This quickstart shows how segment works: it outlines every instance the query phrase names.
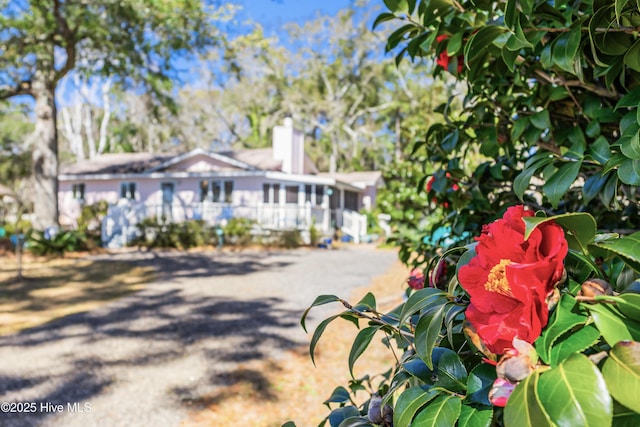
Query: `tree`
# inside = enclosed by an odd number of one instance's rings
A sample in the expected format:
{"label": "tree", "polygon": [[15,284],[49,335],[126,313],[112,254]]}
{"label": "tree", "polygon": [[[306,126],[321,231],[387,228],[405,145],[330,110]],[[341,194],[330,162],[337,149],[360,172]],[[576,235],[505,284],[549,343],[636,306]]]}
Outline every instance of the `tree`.
{"label": "tree", "polygon": [[114,1],[98,0],[89,2],[77,0],[26,0],[15,2],[2,2],[0,18],[0,44],[2,52],[0,60],[0,100],[27,94],[34,99],[35,127],[32,155],[35,207],[35,227],[40,229],[58,223],[57,192],[58,153],[57,113],[55,96],[60,80],[71,72],[97,71],[139,91],[145,91],[156,99],[171,104],[168,94],[172,80],[176,75],[176,64],[181,57],[212,44],[217,33],[211,26],[215,11],[199,0],[136,1],[130,0]]}

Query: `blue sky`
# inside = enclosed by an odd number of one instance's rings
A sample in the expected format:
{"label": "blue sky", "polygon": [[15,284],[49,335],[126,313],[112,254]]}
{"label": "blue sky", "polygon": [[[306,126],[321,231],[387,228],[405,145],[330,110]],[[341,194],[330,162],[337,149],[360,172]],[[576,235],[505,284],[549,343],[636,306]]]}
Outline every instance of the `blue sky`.
{"label": "blue sky", "polygon": [[315,17],[318,12],[332,15],[351,4],[351,0],[235,0],[235,2],[243,6],[243,12],[240,14],[261,23],[267,33],[278,32],[283,25],[288,22],[301,22],[309,20]]}

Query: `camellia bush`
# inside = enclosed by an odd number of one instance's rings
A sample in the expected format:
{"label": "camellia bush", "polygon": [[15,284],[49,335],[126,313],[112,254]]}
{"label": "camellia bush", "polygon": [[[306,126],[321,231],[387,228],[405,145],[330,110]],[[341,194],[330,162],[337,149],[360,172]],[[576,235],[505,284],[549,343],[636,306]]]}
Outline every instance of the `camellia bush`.
{"label": "camellia bush", "polygon": [[[401,240],[401,259],[414,268],[408,280],[405,301],[388,312],[379,310],[372,293],[355,303],[334,295],[320,295],[302,317],[303,328],[312,307],[338,302],[345,309],[319,323],[311,338],[311,358],[326,327],[333,321],[347,321],[359,328],[347,361],[350,373],[373,339],[382,339],[397,361],[386,372],[369,374],[338,386],[325,402],[331,411],[321,425],[336,427],[363,426],[640,426],[640,189],[640,2],[629,0],[577,2],[530,0],[484,1],[432,0],[384,0],[387,10],[373,23],[398,26],[389,34],[387,48],[398,60],[432,61],[435,75],[452,76],[461,90],[457,104],[451,101],[435,109],[444,120],[428,128],[413,148],[414,164],[423,164],[424,175],[407,199],[413,215],[393,215],[395,228],[405,234],[429,226],[426,235]],[[402,191],[390,205],[402,210]]]}

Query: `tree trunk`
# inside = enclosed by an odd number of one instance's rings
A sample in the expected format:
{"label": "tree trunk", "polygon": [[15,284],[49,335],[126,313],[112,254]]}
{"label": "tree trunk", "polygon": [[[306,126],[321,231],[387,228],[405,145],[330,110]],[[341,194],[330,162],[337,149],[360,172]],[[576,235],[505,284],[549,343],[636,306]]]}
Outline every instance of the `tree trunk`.
{"label": "tree trunk", "polygon": [[34,135],[34,144],[32,153],[34,188],[34,216],[33,227],[43,231],[46,227],[58,225],[58,160],[55,91],[55,84],[47,71],[37,71],[32,82],[32,92],[35,99],[35,113],[36,119]]}

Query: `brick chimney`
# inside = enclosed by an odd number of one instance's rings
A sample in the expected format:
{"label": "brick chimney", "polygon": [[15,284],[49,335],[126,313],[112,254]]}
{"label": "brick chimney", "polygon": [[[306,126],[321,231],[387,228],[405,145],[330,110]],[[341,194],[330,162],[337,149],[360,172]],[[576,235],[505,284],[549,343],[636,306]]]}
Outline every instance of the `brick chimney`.
{"label": "brick chimney", "polygon": [[304,174],[304,134],[293,128],[293,121],[291,117],[285,117],[283,126],[275,126],[273,130],[273,155],[274,159],[282,161],[282,172],[293,174]]}

